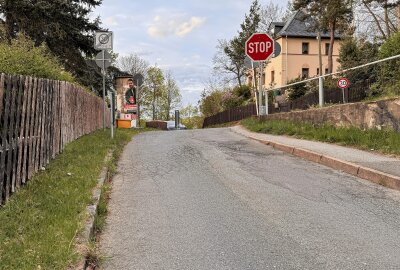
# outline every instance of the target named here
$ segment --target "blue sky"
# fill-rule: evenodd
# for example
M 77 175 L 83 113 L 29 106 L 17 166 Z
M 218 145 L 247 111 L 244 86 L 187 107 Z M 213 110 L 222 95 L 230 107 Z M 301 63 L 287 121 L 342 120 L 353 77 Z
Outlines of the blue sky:
M 236 34 L 245 15 L 249 10 L 252 0 L 194 0 L 186 1 L 180 0 L 161 1 L 155 0 L 139 1 L 117 0 L 103 0 L 103 4 L 93 12 L 93 16 L 100 16 L 104 27 L 114 32 L 114 51 L 122 55 L 127 55 L 134 52 L 153 65 L 157 64 L 162 69 L 171 71 L 181 90 L 183 105 L 190 103 L 196 104 L 207 80 L 212 74 L 212 59 L 215 53 L 218 39 L 230 39 Z M 286 4 L 287 0 L 272 0 L 277 3 Z M 270 1 L 260 1 L 261 5 Z

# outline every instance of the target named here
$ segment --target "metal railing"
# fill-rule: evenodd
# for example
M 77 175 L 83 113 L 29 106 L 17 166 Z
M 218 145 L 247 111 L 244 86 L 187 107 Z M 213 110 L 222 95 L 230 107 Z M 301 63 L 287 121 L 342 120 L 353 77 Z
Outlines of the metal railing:
M 324 92 L 324 88 L 323 79 L 327 77 L 332 77 L 336 75 L 343 74 L 348 73 L 346 72 L 352 71 L 370 66 L 381 63 L 386 62 L 391 60 L 400 59 L 400 54 L 393 56 L 382 59 L 357 66 L 339 71 L 326 74 L 322 74 L 318 76 L 300 81 L 288 84 L 283 86 L 277 87 L 270 89 L 264 89 L 264 93 L 266 101 L 266 108 L 264 112 L 268 115 L 268 92 L 282 89 L 289 88 L 296 85 L 303 84 L 315 80 L 319 80 L 319 89 L 318 93 L 319 101 L 319 107 L 323 107 L 325 103 Z M 262 97 L 258 101 L 258 105 L 261 109 L 262 101 Z M 261 114 L 261 110 L 259 109 L 257 111 L 259 116 Z

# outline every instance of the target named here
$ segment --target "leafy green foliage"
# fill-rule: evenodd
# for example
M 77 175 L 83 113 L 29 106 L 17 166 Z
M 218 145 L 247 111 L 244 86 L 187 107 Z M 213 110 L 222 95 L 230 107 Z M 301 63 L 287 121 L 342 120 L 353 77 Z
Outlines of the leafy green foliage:
M 305 95 L 307 93 L 308 89 L 306 83 L 301 83 L 291 86 L 287 89 L 286 90 L 288 93 L 288 99 L 290 100 L 294 100 Z M 290 84 L 302 81 L 302 77 L 301 79 L 300 77 L 287 82 Z
M 199 108 L 196 106 L 192 106 L 194 105 L 190 104 L 180 110 L 181 120 L 182 124 L 183 124 L 189 129 L 197 129 L 202 128 L 204 118 L 199 115 Z
M 233 94 L 238 97 L 242 99 L 244 101 L 246 101 L 252 98 L 250 88 L 248 85 L 243 85 L 241 86 L 237 86 L 232 89 Z
M 357 39 L 354 37 L 348 37 L 343 41 L 340 49 L 338 61 L 340 64 L 342 70 L 357 66 L 371 62 L 377 60 L 378 56 L 378 51 L 379 47 L 378 44 L 369 42 L 369 41 L 362 39 Z M 352 84 L 366 80 L 375 81 L 378 74 L 377 65 L 351 71 L 346 73 L 346 76 Z
M 379 51 L 379 58 L 382 59 L 392 56 L 399 55 L 400 53 L 400 32 L 394 35 L 387 40 L 381 47 Z M 392 60 L 382 65 L 381 76 L 382 76 L 381 80 L 400 80 L 399 76 L 400 72 L 400 60 Z
M 102 80 L 91 66 L 88 66 L 85 60 L 84 55 L 89 58 L 93 56 L 96 52 L 93 47 L 93 32 L 100 29 L 100 21 L 98 18 L 92 21 L 89 16 L 93 8 L 101 4 L 101 0 L 72 0 L 68 1 L 62 0 L 43 1 L 17 0 L 0 0 L 0 7 L 1 21 L 4 25 L 5 39 L 11 42 L 19 33 L 23 33 L 34 41 L 35 46 L 40 46 L 44 43 L 53 54 L 59 58 L 62 65 L 77 78 L 77 81 L 88 87 L 97 89 L 101 88 Z
M 167 120 L 167 121 L 171 119 L 171 115 L 172 111 L 178 107 L 180 105 L 181 101 L 181 97 L 180 90 L 175 80 L 170 72 L 165 73 L 165 82 L 164 84 L 165 90 L 163 94 L 161 103 L 162 119 Z
M 35 46 L 32 41 L 19 34 L 18 38 L 13 40 L 11 44 L 5 43 L 0 43 L 0 72 L 10 74 L 26 75 L 44 78 L 66 81 L 70 82 L 74 82 L 75 80 L 71 73 L 65 71 L 63 67 L 55 56 L 54 57 L 45 45 Z
M 200 110 L 203 116 L 206 117 L 211 116 L 223 110 L 222 102 L 222 98 L 223 92 L 219 90 L 216 90 L 209 93 L 208 93 L 204 91 L 202 94 L 200 104 Z

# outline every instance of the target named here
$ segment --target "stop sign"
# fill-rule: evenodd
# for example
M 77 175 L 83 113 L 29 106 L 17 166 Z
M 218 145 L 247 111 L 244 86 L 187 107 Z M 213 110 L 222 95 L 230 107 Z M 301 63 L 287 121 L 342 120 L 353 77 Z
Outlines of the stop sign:
M 274 50 L 274 40 L 268 35 L 264 33 L 254 33 L 246 42 L 245 46 L 246 48 L 246 54 L 254 61 L 264 61 L 266 60 L 273 54 Z

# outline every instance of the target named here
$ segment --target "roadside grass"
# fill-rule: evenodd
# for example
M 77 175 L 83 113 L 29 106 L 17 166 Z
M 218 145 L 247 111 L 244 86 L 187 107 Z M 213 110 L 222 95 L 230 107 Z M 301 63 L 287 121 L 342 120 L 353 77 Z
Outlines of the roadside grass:
M 241 121 L 241 124 L 248 129 L 254 132 L 265 133 L 279 135 L 286 135 L 293 136 L 298 138 L 325 142 L 354 147 L 366 150 L 372 150 L 388 154 L 400 155 L 400 133 L 390 129 L 381 129 L 383 130 L 373 129 L 364 130 L 354 127 L 336 127 L 332 125 L 315 125 L 308 123 L 297 123 L 289 121 L 274 120 L 264 121 L 260 122 L 257 118 L 249 118 Z
M 106 156 L 109 151 L 113 151 L 113 155 L 108 165 L 112 171 L 115 163 L 126 144 L 131 140 L 132 136 L 147 129 L 141 130 L 117 130 L 115 141 L 110 140 L 109 130 L 99 131 L 81 138 L 67 145 L 64 151 L 47 166 L 46 170 L 39 173 L 24 187 L 11 197 L 10 201 L 0 210 L 0 269 L 65 269 L 75 263 L 79 258 L 79 253 L 75 246 L 75 238 L 82 229 L 86 219 L 86 208 L 91 202 L 93 188 L 95 187 Z M 102 215 L 106 215 L 105 201 L 102 201 L 99 210 Z M 99 219 L 96 226 L 100 227 L 104 226 L 105 216 L 103 220 Z M 104 186 L 105 190 L 110 187 Z

